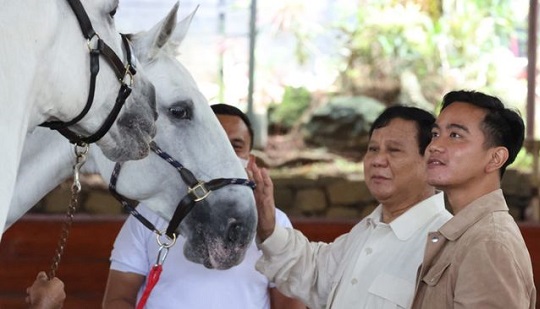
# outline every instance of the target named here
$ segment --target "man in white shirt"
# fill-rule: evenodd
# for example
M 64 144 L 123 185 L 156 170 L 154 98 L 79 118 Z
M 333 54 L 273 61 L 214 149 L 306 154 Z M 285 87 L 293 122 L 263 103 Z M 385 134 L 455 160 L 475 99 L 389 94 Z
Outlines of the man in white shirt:
M 293 296 L 301 300 L 311 309 L 323 308 L 344 309 L 409 308 L 413 300 L 417 270 L 422 261 L 427 233 L 436 230 L 452 217 L 445 209 L 443 195 L 427 184 L 426 162 L 424 152 L 431 139 L 431 131 L 435 118 L 430 113 L 414 107 L 394 106 L 385 110 L 375 121 L 370 131 L 368 148 L 364 160 L 365 181 L 371 194 L 381 203 L 372 213 L 361 221 L 347 234 L 341 236 L 332 243 L 311 243 L 298 231 L 276 225 L 272 183 L 266 170 L 250 164 L 247 169 L 257 184 L 256 195 L 259 219 L 257 235 L 264 256 L 257 263 L 257 270 L 264 274 L 286 295 Z
M 186 260 L 183 253 L 184 237 L 179 237 L 176 244 L 170 248 L 159 279 L 147 300 L 145 308 L 166 309 L 175 309 L 179 308 L 198 309 L 305 309 L 304 305 L 298 300 L 286 297 L 279 292 L 266 277 L 255 271 L 255 263 L 262 254 L 257 248 L 254 241 L 248 250 L 244 259 L 239 265 L 227 270 L 212 270 Z M 156 263 L 157 253 L 159 248 L 154 234 L 131 215 L 126 221 L 117 237 L 111 256 L 111 265 L 103 303 L 103 309 L 135 308 L 135 304 L 139 301 L 146 286 L 146 280 L 152 267 Z M 246 164 L 253 146 L 253 131 L 247 116 L 233 105 L 217 104 L 211 107 L 224 129 L 239 159 Z M 143 205 L 139 205 L 136 210 L 158 228 L 168 226 L 166 222 Z M 285 214 L 275 208 L 276 223 L 281 226 L 291 227 L 291 223 Z

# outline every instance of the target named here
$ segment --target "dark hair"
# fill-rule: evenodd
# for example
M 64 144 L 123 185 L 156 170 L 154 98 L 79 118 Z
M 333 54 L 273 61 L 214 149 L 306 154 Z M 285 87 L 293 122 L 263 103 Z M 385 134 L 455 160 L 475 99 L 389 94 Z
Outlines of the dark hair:
M 475 91 L 469 91 L 461 90 L 447 93 L 443 98 L 441 111 L 450 105 L 455 102 L 464 102 L 486 110 L 487 112 L 480 127 L 485 136 L 484 147 L 491 147 L 502 146 L 507 148 L 509 153 L 509 158 L 503 165 L 500 170 L 500 176 L 503 176 L 507 166 L 513 163 L 523 144 L 525 126 L 520 114 L 516 111 L 505 107 L 499 98 Z
M 426 149 L 431 140 L 431 131 L 435 122 L 435 116 L 429 112 L 419 108 L 401 105 L 395 105 L 385 109 L 377 118 L 372 125 L 369 132 L 369 138 L 371 138 L 373 131 L 380 128 L 385 127 L 394 119 L 398 118 L 409 121 L 415 122 L 417 130 L 417 138 L 420 154 L 424 155 Z
M 246 114 L 239 109 L 231 105 L 226 104 L 222 103 L 218 103 L 220 104 L 215 104 L 210 106 L 215 114 L 218 115 L 227 115 L 236 116 L 242 119 L 243 123 L 244 122 L 248 129 L 251 141 L 250 142 L 250 151 L 253 147 L 254 139 L 254 134 L 252 126 L 250 121 Z

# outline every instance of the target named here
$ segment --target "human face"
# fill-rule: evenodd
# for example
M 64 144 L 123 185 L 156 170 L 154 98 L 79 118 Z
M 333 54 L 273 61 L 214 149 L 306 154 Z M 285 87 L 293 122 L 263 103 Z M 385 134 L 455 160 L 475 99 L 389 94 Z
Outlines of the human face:
M 416 125 L 413 121 L 395 118 L 387 126 L 374 130 L 369 142 L 367 152 L 364 158 L 364 171 L 366 184 L 370 192 L 380 203 L 389 205 L 393 204 L 416 203 L 410 199 L 419 199 L 426 190 L 426 162 L 420 152 L 417 138 L 418 132 Z
M 241 118 L 237 116 L 231 115 L 216 115 L 219 121 L 224 129 L 235 152 L 238 157 L 245 160 L 249 160 L 250 148 L 251 140 L 248 128 Z
M 485 147 L 485 137 L 481 125 L 486 114 L 485 110 L 468 103 L 460 102 L 454 102 L 443 110 L 437 119 L 432 132 L 432 140 L 427 149 L 428 163 L 428 183 L 438 188 L 445 189 L 456 187 L 472 187 L 478 178 L 483 177 L 485 168 L 491 157 L 490 148 Z

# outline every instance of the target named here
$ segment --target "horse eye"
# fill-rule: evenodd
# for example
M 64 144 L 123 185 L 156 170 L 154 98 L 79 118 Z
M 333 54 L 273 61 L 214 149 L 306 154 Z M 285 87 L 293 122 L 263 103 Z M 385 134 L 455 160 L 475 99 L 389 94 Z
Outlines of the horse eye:
M 169 107 L 169 111 L 172 115 L 174 117 L 178 119 L 189 119 L 190 117 L 188 110 L 186 108 L 178 107 L 171 107 L 170 109 Z
M 117 8 L 114 9 L 110 12 L 109 13 L 110 17 L 113 18 L 114 18 L 115 15 L 117 11 Z

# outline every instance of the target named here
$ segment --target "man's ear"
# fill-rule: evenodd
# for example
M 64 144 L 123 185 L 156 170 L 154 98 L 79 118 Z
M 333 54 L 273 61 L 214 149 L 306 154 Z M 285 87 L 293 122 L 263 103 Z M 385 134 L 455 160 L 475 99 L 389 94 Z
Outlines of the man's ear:
M 495 147 L 490 150 L 490 153 L 491 157 L 488 163 L 485 168 L 487 173 L 488 173 L 499 170 L 509 158 L 509 153 L 507 148 L 506 147 L 498 146 L 500 147 Z

